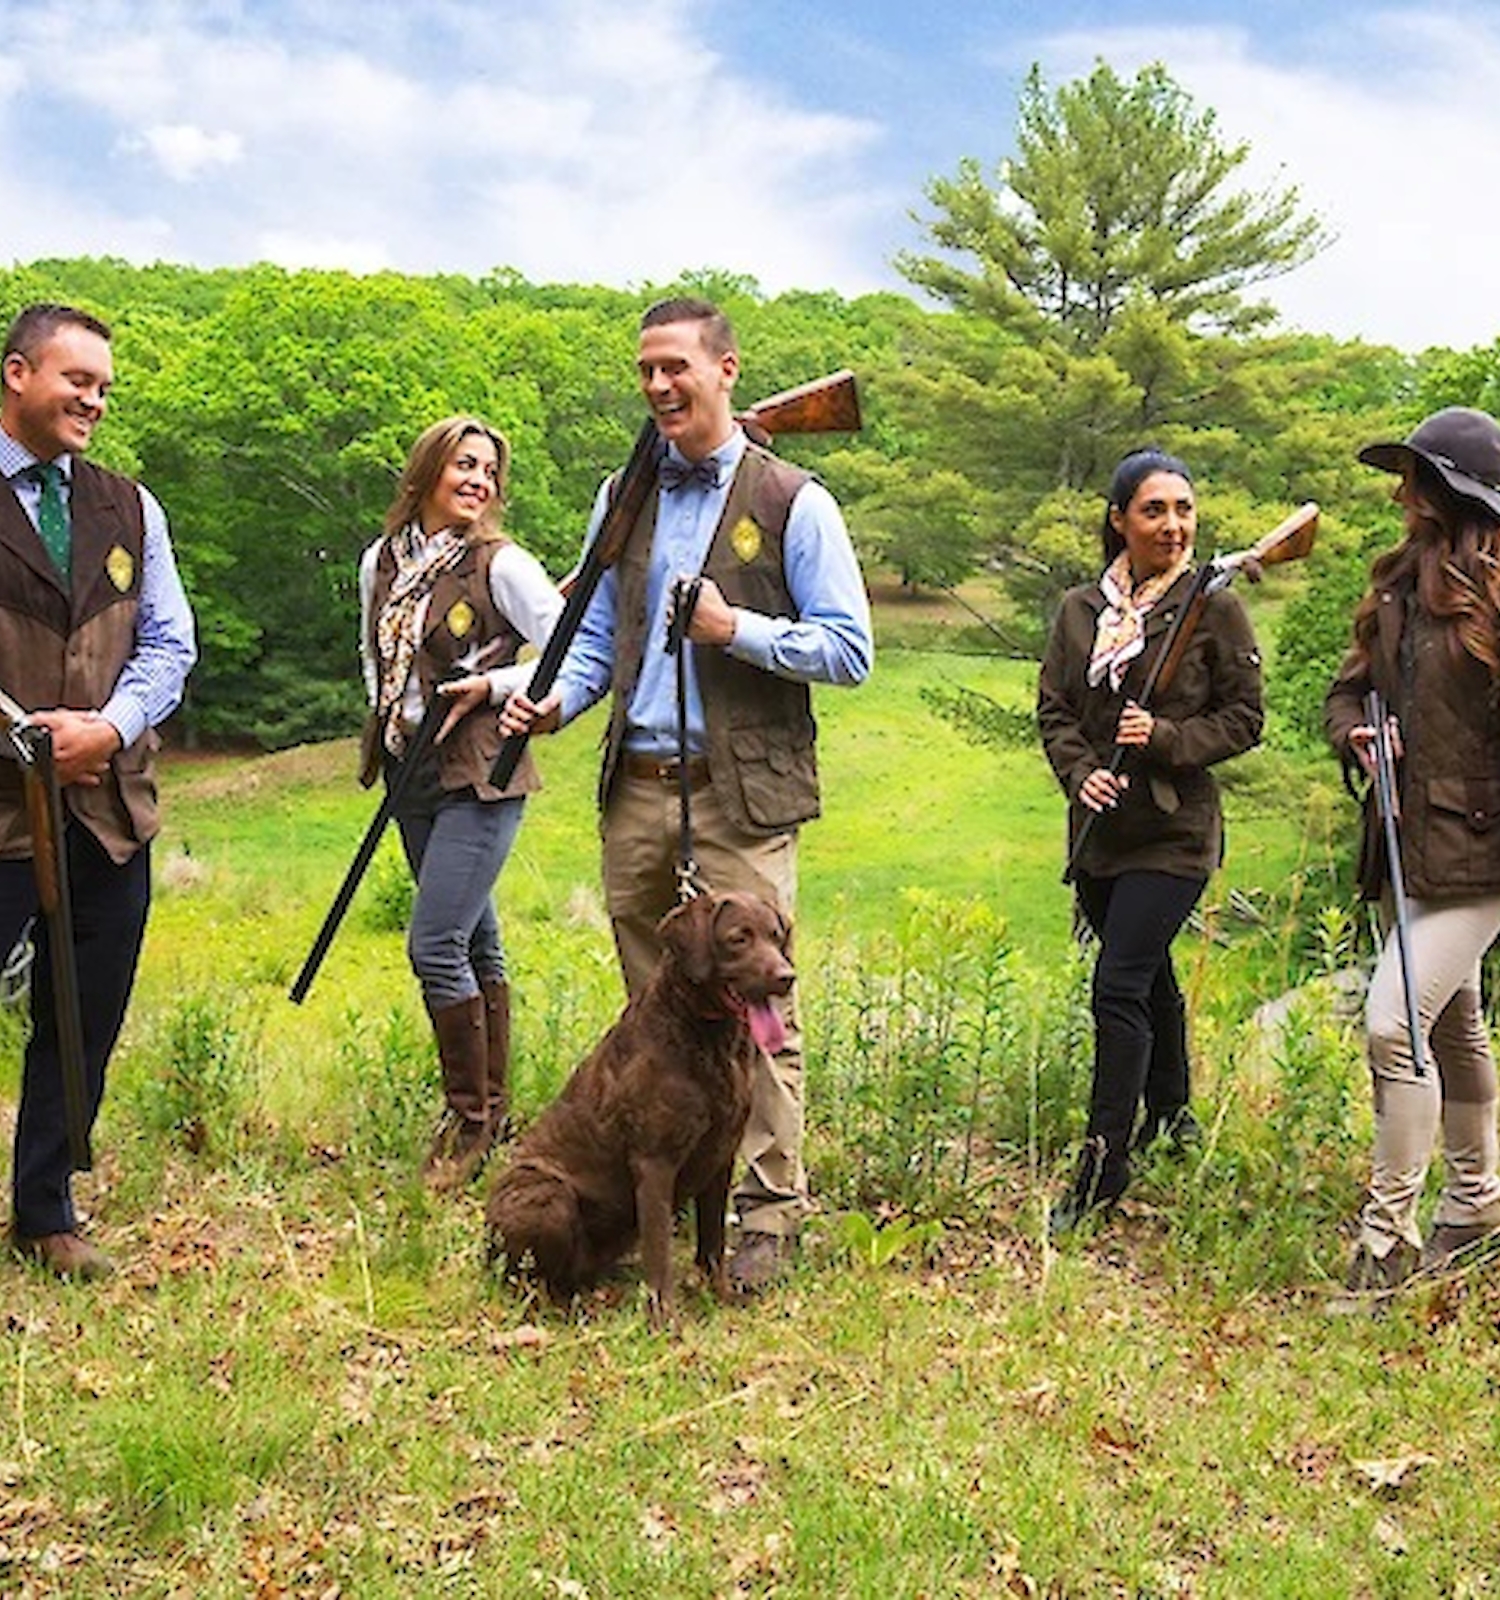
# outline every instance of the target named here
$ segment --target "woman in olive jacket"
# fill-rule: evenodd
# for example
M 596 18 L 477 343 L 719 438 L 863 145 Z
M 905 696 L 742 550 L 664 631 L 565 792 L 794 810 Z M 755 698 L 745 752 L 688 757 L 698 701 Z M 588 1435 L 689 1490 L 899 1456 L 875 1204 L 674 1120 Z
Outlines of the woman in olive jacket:
M 1263 723 L 1260 655 L 1244 606 L 1227 588 L 1209 597 L 1170 681 L 1147 710 L 1137 700 L 1174 616 L 1191 588 L 1197 503 L 1189 470 L 1175 458 L 1150 448 L 1127 455 L 1114 472 L 1102 532 L 1105 569 L 1099 581 L 1068 591 L 1055 621 L 1039 677 L 1038 722 L 1046 754 L 1069 801 L 1069 833 L 1079 905 L 1099 944 L 1091 991 L 1096 1043 L 1086 1140 L 1072 1186 L 1049 1214 L 1052 1235 L 1068 1232 L 1092 1207 L 1113 1203 L 1129 1184 L 1129 1152 L 1164 1131 L 1178 1148 L 1198 1132 L 1189 1108 L 1185 1007 L 1171 959 L 1171 944 L 1223 856 L 1222 812 L 1210 766 L 1255 746 Z M 1118 774 L 1109 770 L 1119 745 L 1127 757 Z M 1143 1096 L 1146 1116 L 1135 1128 Z
M 1398 941 L 1390 928 L 1366 1000 L 1367 1047 L 1374 1092 L 1376 1135 L 1370 1184 L 1347 1282 L 1352 1289 L 1390 1289 L 1422 1262 L 1433 1264 L 1500 1227 L 1500 1180 L 1497 1176 L 1496 1069 L 1481 1005 L 1480 961 L 1500 930 L 1500 426 L 1484 412 L 1451 407 L 1428 418 L 1402 443 L 1373 444 L 1359 454 L 1363 462 L 1400 475 L 1392 496 L 1402 509 L 1406 537 L 1371 566 L 1371 586 L 1355 611 L 1353 643 L 1325 700 L 1325 731 L 1348 769 L 1372 769 L 1374 733 L 1363 699 L 1372 687 L 1384 698 L 1396 752 L 1401 856 L 1410 909 L 1410 944 L 1418 1004 L 1421 1062 L 1413 1061 Z M 1385 855 L 1376 808 L 1367 795 L 1360 882 L 1365 897 L 1390 901 Z M 1446 1162 L 1446 1183 L 1425 1248 L 1417 1224 L 1417 1207 L 1440 1121 Z

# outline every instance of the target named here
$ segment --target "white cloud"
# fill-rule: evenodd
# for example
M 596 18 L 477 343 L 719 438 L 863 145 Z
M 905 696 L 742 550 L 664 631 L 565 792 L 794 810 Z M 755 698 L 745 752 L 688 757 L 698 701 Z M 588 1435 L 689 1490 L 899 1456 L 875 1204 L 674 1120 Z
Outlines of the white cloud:
M 147 127 L 137 139 L 121 139 L 120 148 L 127 153 L 139 148 L 147 150 L 168 176 L 179 182 L 189 182 L 215 167 L 233 166 L 242 159 L 244 146 L 239 135 L 228 132 L 212 134 L 190 124 L 172 124 Z
M 250 261 L 479 272 L 504 263 L 531 277 L 627 283 L 707 264 L 752 274 L 770 287 L 870 286 L 879 264 L 863 265 L 848 229 L 886 203 L 856 165 L 877 131 L 869 123 L 792 106 L 737 75 L 697 38 L 698 12 L 683 0 L 622 9 L 603 0 L 547 0 L 500 28 L 482 0 L 374 14 L 333 3 L 264 29 L 230 1 L 193 11 L 166 0 L 111 7 L 61 0 L 40 15 L 6 12 L 22 0 L 0 0 L 28 84 L 53 103 L 60 137 L 83 125 L 111 129 L 106 148 L 153 159 L 96 165 L 98 185 L 71 198 L 100 223 L 148 213 L 169 223 L 166 244 L 151 227 L 155 252 L 206 264 Z M 37 193 L 63 186 L 45 134 L 32 135 L 23 169 Z M 58 250 L 21 205 L 6 242 L 20 259 Z M 122 255 L 126 245 L 112 239 L 91 247 Z
M 371 273 L 393 266 L 388 249 L 381 240 L 352 236 L 304 234 L 281 230 L 269 230 L 258 235 L 255 257 L 289 269 L 341 269 L 357 273 Z

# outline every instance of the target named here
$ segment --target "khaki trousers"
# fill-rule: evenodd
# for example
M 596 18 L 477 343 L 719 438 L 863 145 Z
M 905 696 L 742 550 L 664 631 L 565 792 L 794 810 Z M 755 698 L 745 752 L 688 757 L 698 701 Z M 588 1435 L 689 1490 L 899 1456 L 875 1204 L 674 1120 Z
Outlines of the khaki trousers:
M 1480 960 L 1500 931 L 1500 895 L 1457 901 L 1410 901 L 1411 945 L 1426 1075 L 1416 1076 L 1410 1046 L 1399 951 L 1394 929 L 1388 934 L 1365 1001 L 1368 1053 L 1373 1082 L 1376 1134 L 1369 1194 L 1361 1215 L 1361 1242 L 1382 1258 L 1401 1240 L 1420 1247 L 1417 1210 L 1439 1124 L 1442 1130 L 1446 1181 L 1434 1222 L 1438 1224 L 1500 1225 L 1500 1179 L 1497 1175 L 1497 1073 L 1480 1000 Z
M 678 903 L 676 871 L 681 799 L 675 782 L 619 773 L 600 824 L 605 895 L 625 984 L 631 997 L 642 991 L 662 952 L 656 925 Z M 762 1054 L 753 1086 L 750 1117 L 738 1152 L 745 1167 L 731 1201 L 743 1230 L 793 1237 L 811 1207 L 802 1155 L 804 1123 L 802 1046 L 795 989 L 777 1005 L 786 1027 L 786 1042 L 773 1059 Z M 791 926 L 795 915 L 798 837 L 793 830 L 767 838 L 745 835 L 728 820 L 707 780 L 695 786 L 690 797 L 693 850 L 701 879 L 713 892 L 753 892 L 777 907 Z

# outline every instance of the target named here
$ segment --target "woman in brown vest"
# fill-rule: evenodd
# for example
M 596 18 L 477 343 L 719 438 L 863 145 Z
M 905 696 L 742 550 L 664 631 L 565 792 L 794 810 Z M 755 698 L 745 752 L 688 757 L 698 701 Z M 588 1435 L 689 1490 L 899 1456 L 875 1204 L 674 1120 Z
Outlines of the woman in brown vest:
M 534 666 L 516 661 L 523 643 L 543 648 L 564 602 L 538 562 L 499 530 L 510 454 L 505 437 L 478 418 L 457 415 L 430 426 L 413 445 L 380 537 L 363 553 L 360 570 L 362 660 L 371 712 L 363 780 L 394 782 L 425 709 L 439 695 L 452 701 L 439 733 L 405 786 L 395 817 L 417 887 L 406 947 L 435 1031 L 447 1108 L 423 1165 L 423 1180 L 436 1190 L 458 1189 L 473 1177 L 506 1127 L 509 1100 L 510 1004 L 503 945 L 491 893 L 519 828 L 526 794 L 541 786 L 528 756 L 503 792 L 488 779 L 502 740 L 496 709 L 514 689 L 527 686 Z

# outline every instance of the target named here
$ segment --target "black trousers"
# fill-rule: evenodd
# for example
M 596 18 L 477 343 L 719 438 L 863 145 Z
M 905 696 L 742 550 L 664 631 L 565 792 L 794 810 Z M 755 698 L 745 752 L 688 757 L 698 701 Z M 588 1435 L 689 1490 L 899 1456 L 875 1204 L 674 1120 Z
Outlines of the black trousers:
M 91 1128 L 103 1096 L 106 1066 L 119 1035 L 134 978 L 149 907 L 151 886 L 149 848 L 139 849 L 125 864 L 117 866 L 87 830 L 71 821 L 65 831 L 82 1018 L 89 1124 Z M 28 1238 L 75 1229 L 63 1084 L 59 1065 L 48 932 L 39 915 L 34 926 L 35 954 L 31 976 L 32 1033 L 25 1051 L 12 1176 L 14 1230 Z M 32 862 L 0 861 L 0 952 L 8 952 L 39 908 Z
M 1185 1007 L 1171 959 L 1170 945 L 1205 889 L 1206 878 L 1130 870 L 1110 878 L 1079 875 L 1076 888 L 1083 912 L 1100 945 L 1091 988 L 1096 1043 L 1087 1137 L 1103 1140 L 1103 1169 L 1096 1188 L 1101 1199 L 1113 1198 L 1123 1191 L 1129 1176 L 1128 1152 L 1140 1105 L 1144 1099 L 1148 1119 L 1165 1118 L 1188 1103 L 1188 1072 Z

